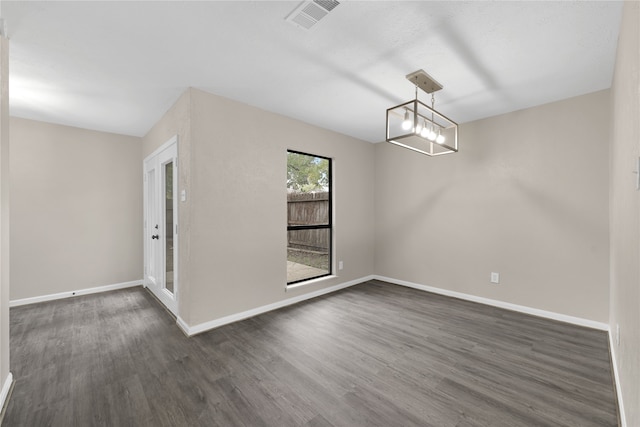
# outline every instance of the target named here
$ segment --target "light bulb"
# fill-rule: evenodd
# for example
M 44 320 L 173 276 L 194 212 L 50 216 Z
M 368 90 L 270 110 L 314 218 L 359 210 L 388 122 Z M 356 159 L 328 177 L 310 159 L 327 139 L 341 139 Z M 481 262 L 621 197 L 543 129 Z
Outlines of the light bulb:
M 427 140 L 428 138 L 431 142 L 432 141 L 436 140 L 437 136 L 435 132 L 431 129 L 430 129 L 427 135 Z
M 444 135 L 440 134 L 438 134 L 436 138 L 436 143 L 440 144 L 444 143 L 445 139 Z
M 420 135 L 422 130 L 423 125 L 418 121 L 415 128 L 415 134 Z
M 412 124 L 412 122 L 409 117 L 409 111 L 407 110 L 405 110 L 404 121 L 403 119 L 402 125 L 402 129 L 407 130 L 411 128 Z
M 421 137 L 426 138 L 427 138 L 429 132 L 427 127 L 426 122 L 423 122 L 423 125 L 422 130 L 420 134 Z

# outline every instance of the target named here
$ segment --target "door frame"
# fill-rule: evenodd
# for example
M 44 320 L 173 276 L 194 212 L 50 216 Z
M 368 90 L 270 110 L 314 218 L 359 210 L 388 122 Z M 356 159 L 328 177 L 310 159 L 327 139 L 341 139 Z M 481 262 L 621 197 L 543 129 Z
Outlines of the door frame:
M 178 183 L 179 179 L 178 158 L 178 136 L 176 134 L 146 157 L 143 161 L 143 247 L 144 254 L 143 265 L 144 278 L 143 286 L 149 288 L 167 309 L 177 317 L 178 313 L 179 290 L 178 271 L 178 250 L 179 246 L 178 225 L 178 212 L 179 208 L 178 197 Z M 166 227 L 166 212 L 162 200 L 162 189 L 164 189 L 164 163 L 160 163 L 159 157 L 164 151 L 175 149 L 173 160 L 174 167 L 173 186 L 173 269 L 173 292 L 166 290 L 166 246 L 164 225 Z M 155 262 L 159 261 L 157 266 L 158 274 L 156 283 L 149 280 L 149 270 L 151 237 L 154 232 L 151 224 L 147 224 L 149 213 L 149 190 L 158 191 L 155 209 L 159 209 L 157 224 L 164 226 L 155 231 L 156 235 L 161 231 L 161 242 L 160 249 L 157 253 Z M 147 177 L 150 169 L 146 166 L 155 160 L 154 167 L 157 171 L 155 189 L 150 189 Z

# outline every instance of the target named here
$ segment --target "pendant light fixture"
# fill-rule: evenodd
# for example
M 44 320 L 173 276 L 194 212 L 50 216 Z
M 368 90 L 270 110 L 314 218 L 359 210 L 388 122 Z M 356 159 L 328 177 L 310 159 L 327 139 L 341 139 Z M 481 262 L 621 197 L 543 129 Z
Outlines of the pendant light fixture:
M 415 86 L 415 99 L 387 109 L 386 136 L 386 141 L 399 146 L 430 156 L 453 153 L 458 151 L 458 124 L 435 110 L 435 92 L 442 89 L 442 86 L 421 69 L 406 76 Z M 431 95 L 431 107 L 418 100 L 418 88 Z

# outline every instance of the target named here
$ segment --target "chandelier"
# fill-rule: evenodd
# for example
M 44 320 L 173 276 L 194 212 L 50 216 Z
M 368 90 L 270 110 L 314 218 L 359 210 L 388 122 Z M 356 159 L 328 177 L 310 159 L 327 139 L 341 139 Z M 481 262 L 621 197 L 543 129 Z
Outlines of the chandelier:
M 430 156 L 434 156 L 458 152 L 458 124 L 435 110 L 435 92 L 442 89 L 442 85 L 437 82 L 424 71 L 418 70 L 405 77 L 415 85 L 415 99 L 387 109 L 386 118 L 386 141 L 399 146 Z M 418 100 L 418 88 L 431 95 L 431 107 Z

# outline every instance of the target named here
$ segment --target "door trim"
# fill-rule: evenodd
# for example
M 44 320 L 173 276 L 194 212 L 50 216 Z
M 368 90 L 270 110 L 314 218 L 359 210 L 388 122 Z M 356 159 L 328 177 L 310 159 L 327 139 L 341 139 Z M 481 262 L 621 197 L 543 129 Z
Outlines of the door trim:
M 150 289 L 154 294 L 174 315 L 178 316 L 179 296 L 178 264 L 179 256 L 178 257 L 179 239 L 178 233 L 179 215 L 178 184 L 179 178 L 178 155 L 178 135 L 174 135 L 167 141 L 143 159 L 143 258 L 143 286 Z M 173 195 L 174 206 L 173 213 L 174 218 L 173 225 L 174 229 L 173 238 L 173 292 L 166 290 L 166 243 L 160 250 L 160 257 L 162 260 L 162 264 L 159 269 L 162 278 L 157 287 L 153 286 L 149 286 L 148 278 L 148 274 L 150 250 L 149 246 L 150 242 L 150 235 L 147 223 L 149 212 L 148 184 L 147 179 L 148 174 L 147 163 L 155 157 L 159 156 L 166 150 L 171 148 L 175 145 L 174 169 L 175 173 L 173 181 L 174 188 Z M 155 167 L 159 174 L 156 179 L 162 189 L 162 178 L 163 180 L 162 166 L 159 162 Z M 164 218 L 165 212 L 161 212 L 158 222 L 164 222 Z M 163 231 L 163 243 L 165 233 Z
M 143 162 L 145 162 L 150 158 L 157 155 L 169 147 L 173 144 L 178 144 L 178 135 L 174 135 L 168 140 L 144 158 Z

